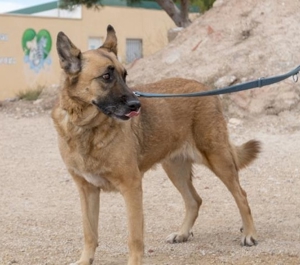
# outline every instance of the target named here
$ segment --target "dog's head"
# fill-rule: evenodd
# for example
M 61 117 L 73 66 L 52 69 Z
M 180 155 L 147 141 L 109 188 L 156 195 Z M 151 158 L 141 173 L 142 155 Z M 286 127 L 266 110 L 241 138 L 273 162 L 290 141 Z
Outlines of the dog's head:
M 57 40 L 57 49 L 61 67 L 64 71 L 66 75 L 65 84 L 69 97 L 85 104 L 91 104 L 95 106 L 106 115 L 124 120 L 126 120 L 138 115 L 141 106 L 138 99 L 126 84 L 126 70 L 117 58 L 117 40 L 114 28 L 110 24 L 107 28 L 107 36 L 103 45 L 95 50 L 90 50 L 82 53 L 69 39 L 63 32 L 58 33 Z

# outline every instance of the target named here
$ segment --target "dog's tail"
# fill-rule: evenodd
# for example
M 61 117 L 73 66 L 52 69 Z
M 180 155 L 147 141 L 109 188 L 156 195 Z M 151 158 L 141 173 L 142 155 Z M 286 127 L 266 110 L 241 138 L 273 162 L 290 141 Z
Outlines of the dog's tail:
M 251 140 L 239 146 L 235 146 L 234 158 L 238 169 L 241 169 L 247 166 L 256 159 L 261 150 L 261 142 L 255 140 Z

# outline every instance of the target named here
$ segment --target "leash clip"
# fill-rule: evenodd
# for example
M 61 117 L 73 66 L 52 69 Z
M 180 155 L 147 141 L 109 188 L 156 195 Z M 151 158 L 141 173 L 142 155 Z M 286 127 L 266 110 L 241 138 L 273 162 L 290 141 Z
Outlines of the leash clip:
M 258 79 L 257 82 L 257 87 L 262 87 L 263 85 L 262 81 L 266 78 L 262 77 Z
M 138 97 L 140 97 L 141 96 L 138 91 L 133 91 L 133 94 Z

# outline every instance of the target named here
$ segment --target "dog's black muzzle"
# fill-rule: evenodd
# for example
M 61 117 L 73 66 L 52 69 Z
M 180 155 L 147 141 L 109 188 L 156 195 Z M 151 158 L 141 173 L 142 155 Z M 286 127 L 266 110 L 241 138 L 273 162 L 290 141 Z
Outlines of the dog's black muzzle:
M 108 96 L 105 98 L 97 101 L 93 100 L 92 103 L 94 105 L 105 114 L 112 117 L 115 117 L 122 120 L 127 120 L 131 118 L 139 115 L 141 104 L 137 97 L 133 94 L 128 94 L 130 95 L 124 95 L 120 97 L 117 98 Z

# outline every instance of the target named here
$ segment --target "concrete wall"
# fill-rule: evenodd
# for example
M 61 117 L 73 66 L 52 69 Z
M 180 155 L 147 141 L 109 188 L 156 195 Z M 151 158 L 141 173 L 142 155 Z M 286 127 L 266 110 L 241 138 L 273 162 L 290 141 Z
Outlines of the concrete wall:
M 164 11 L 137 8 L 117 7 L 110 7 L 106 6 L 98 10 L 82 8 L 82 19 L 73 19 L 19 15 L 10 15 L 6 14 L 0 15 L 0 75 L 1 79 L 0 86 L 0 100 L 7 98 L 14 97 L 18 91 L 35 88 L 59 83 L 60 71 L 55 45 L 57 33 L 62 30 L 71 39 L 73 43 L 83 51 L 88 49 L 88 37 L 101 37 L 105 40 L 107 24 L 111 24 L 117 32 L 120 61 L 125 62 L 126 56 L 126 38 L 135 38 L 142 39 L 143 43 L 143 55 L 146 56 L 155 52 L 167 44 L 167 30 L 175 26 L 174 24 Z

